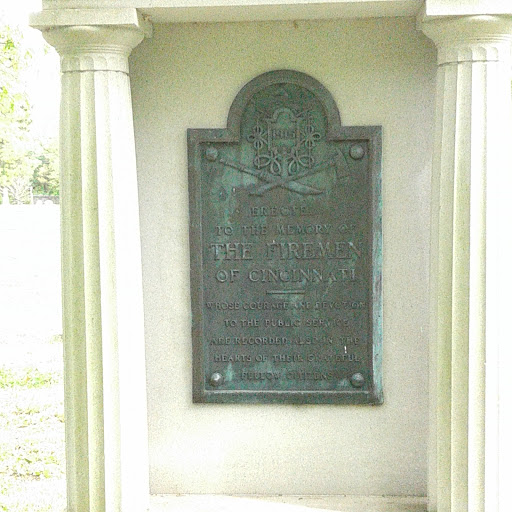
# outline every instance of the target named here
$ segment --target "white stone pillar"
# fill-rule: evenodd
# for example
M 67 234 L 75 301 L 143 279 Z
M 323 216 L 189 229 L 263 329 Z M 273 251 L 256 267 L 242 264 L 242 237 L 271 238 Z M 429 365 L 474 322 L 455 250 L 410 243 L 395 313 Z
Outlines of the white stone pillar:
M 421 20 L 421 28 L 438 48 L 438 74 L 433 182 L 432 225 L 432 380 L 431 391 L 435 399 L 432 443 L 436 445 L 430 493 L 431 510 L 442 512 L 506 512 L 511 511 L 510 486 L 504 479 L 510 478 L 510 403 L 511 356 L 512 278 L 509 260 L 512 254 L 512 132 L 511 65 L 512 16 L 468 16 Z
M 131 50 L 143 40 L 143 22 L 134 9 L 112 9 L 104 11 L 85 10 L 44 11 L 33 16 L 30 23 L 42 30 L 47 41 L 56 48 L 61 57 L 62 85 L 60 133 L 64 359 L 68 505 L 68 512 L 139 512 L 147 510 L 149 497 L 147 442 L 146 385 L 138 197 L 128 58 Z

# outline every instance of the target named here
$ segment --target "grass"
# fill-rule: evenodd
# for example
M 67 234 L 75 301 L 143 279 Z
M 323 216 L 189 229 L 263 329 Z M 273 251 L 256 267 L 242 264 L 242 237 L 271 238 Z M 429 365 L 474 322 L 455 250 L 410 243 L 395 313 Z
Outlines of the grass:
M 38 388 L 50 386 L 57 383 L 59 379 L 59 375 L 55 372 L 41 372 L 36 368 L 29 367 L 25 368 L 21 371 L 15 371 L 10 368 L 0 368 L 0 389 L 11 388 Z
M 0 447 L 0 472 L 13 477 L 21 477 L 34 479 L 45 478 L 49 478 L 61 475 L 61 470 L 59 458 L 55 451 L 50 448 L 44 446 L 32 439 L 28 439 L 21 443 L 16 445 L 13 451 L 8 444 Z
M 65 508 L 65 474 L 62 368 L 59 347 L 55 342 L 55 335 L 42 347 L 53 355 L 42 370 L 36 366 L 20 366 L 15 364 L 3 365 L 0 369 L 0 458 L 0 512 L 62 512 Z M 30 362 L 30 357 L 24 358 Z

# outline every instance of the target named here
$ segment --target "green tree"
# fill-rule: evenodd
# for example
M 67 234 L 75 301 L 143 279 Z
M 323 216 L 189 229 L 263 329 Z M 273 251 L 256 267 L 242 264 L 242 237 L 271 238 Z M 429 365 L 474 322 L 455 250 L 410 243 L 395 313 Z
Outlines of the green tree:
M 56 139 L 50 139 L 43 141 L 39 141 L 39 148 L 34 156 L 39 161 L 39 165 L 35 168 L 32 179 L 33 193 L 43 195 L 59 195 L 59 174 L 58 145 Z
M 12 201 L 16 203 L 28 202 L 30 198 L 29 190 L 32 184 L 34 171 L 44 165 L 38 157 L 41 153 L 40 148 L 41 144 L 34 140 L 30 132 L 31 116 L 31 109 L 23 77 L 23 73 L 29 65 L 31 58 L 30 51 L 24 47 L 22 34 L 19 29 L 5 25 L 0 25 L 0 189 L 7 188 Z

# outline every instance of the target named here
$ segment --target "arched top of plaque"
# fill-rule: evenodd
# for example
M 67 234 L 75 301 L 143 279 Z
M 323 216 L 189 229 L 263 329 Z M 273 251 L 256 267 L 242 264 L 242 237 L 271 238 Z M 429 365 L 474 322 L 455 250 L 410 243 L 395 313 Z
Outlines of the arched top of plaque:
M 332 140 L 340 137 L 341 124 L 340 115 L 336 103 L 328 90 L 316 79 L 304 73 L 291 70 L 277 70 L 261 74 L 246 84 L 238 93 L 232 104 L 228 115 L 227 128 L 234 138 L 240 139 L 241 125 L 244 114 L 249 106 L 255 99 L 271 108 L 275 110 L 289 106 L 294 103 L 303 110 L 304 104 L 315 103 L 312 98 L 315 98 L 320 106 L 326 121 L 326 130 L 325 135 L 327 140 Z

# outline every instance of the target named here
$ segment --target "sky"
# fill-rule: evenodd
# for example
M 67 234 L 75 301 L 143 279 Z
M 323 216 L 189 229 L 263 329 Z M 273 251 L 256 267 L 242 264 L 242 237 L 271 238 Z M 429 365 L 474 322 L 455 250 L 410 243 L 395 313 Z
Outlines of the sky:
M 32 132 L 43 137 L 58 137 L 58 129 L 60 90 L 59 61 L 57 53 L 47 45 L 45 50 L 44 40 L 40 31 L 33 29 L 28 26 L 29 13 L 41 10 L 41 0 L 0 0 L 0 21 L 12 25 L 17 25 L 23 33 L 24 42 L 34 56 L 25 77 L 29 98 L 33 108 L 33 115 Z

